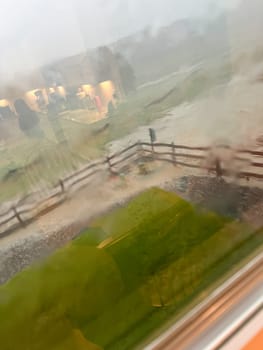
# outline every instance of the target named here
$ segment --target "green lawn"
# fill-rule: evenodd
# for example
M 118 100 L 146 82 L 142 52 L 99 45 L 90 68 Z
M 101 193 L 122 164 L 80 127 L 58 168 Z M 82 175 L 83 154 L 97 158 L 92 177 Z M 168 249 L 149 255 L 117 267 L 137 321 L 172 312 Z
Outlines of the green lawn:
M 23 349 L 42 350 L 109 349 L 116 350 L 132 349 L 139 343 L 156 331 L 185 307 L 238 263 L 263 243 L 263 230 L 255 233 L 245 225 L 196 208 L 173 194 L 157 189 L 152 189 L 135 198 L 124 207 L 102 217 L 91 224 L 90 228 L 70 244 L 57 252 L 43 262 L 20 273 L 8 283 L 0 288 L 0 343 L 3 350 Z

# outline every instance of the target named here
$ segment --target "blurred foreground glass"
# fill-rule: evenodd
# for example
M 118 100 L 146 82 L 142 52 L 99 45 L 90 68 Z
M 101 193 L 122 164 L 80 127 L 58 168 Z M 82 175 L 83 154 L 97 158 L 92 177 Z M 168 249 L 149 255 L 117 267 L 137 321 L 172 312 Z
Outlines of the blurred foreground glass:
M 0 340 L 3 349 L 132 349 L 155 336 L 207 295 L 244 259 L 262 245 L 262 177 L 262 110 L 263 48 L 261 41 L 263 4 L 259 0 L 213 1 L 146 0 L 84 1 L 55 1 L 12 0 L 2 5 L 1 65 L 0 104 L 0 199 L 0 233 L 2 244 L 0 251 Z

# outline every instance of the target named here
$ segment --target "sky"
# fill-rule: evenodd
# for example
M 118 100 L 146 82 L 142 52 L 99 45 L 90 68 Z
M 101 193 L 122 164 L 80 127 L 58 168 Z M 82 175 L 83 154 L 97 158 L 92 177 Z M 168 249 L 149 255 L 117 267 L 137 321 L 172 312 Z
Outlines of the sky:
M 208 15 L 219 8 L 227 8 L 235 6 L 239 0 L 6 0 L 2 0 L 1 5 L 0 38 L 1 51 L 0 60 L 0 75 L 2 81 L 14 80 L 17 74 L 45 64 L 54 60 L 77 53 L 96 46 L 109 43 L 122 37 L 142 29 L 150 25 L 156 28 L 180 18 Z

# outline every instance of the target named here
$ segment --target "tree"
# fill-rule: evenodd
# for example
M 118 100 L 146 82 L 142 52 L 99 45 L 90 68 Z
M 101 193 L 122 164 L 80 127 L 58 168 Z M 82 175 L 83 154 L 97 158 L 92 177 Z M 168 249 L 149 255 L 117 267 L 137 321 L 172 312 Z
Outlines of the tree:
M 116 61 L 116 58 L 111 50 L 111 49 L 106 46 L 103 46 L 98 48 L 96 53 L 95 60 L 95 67 L 97 78 L 98 81 L 101 82 L 106 80 L 110 80 L 114 82 L 116 88 L 121 95 L 123 94 L 122 84 L 120 74 L 119 68 Z
M 131 92 L 135 90 L 135 75 L 132 67 L 125 57 L 119 53 L 114 54 L 110 48 L 106 46 L 98 48 L 95 57 L 95 68 L 98 81 L 112 80 L 114 83 L 118 92 L 122 95 L 126 95 Z
M 135 91 L 136 87 L 136 81 L 135 74 L 133 68 L 126 58 L 118 52 L 115 57 L 116 57 L 116 59 L 122 83 L 123 90 L 126 95 L 130 93 L 131 92 Z

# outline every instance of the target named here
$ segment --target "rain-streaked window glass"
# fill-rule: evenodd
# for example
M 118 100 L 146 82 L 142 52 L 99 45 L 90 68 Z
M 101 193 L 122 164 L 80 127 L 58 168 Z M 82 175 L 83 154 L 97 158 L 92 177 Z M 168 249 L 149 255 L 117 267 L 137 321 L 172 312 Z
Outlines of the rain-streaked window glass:
M 1 2 L 0 113 L 0 350 L 67 350 L 192 349 L 256 349 L 259 338 L 252 339 L 263 325 L 255 317 L 262 306 L 263 188 L 263 2 L 259 0 L 96 0 L 10 0 Z M 242 326 L 253 320 L 254 333 L 239 331 L 243 326 L 233 328 L 242 319 Z

